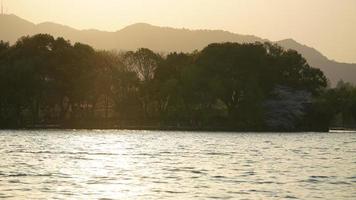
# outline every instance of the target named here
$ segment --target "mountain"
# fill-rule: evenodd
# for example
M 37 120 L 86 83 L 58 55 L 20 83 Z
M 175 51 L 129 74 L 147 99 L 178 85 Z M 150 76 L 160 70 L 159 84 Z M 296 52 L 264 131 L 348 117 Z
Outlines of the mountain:
M 178 29 L 166 27 L 160 27 L 142 23 L 132 25 L 115 32 L 108 32 L 91 29 L 92 30 L 79 30 L 66 26 L 49 22 L 39 24 L 35 24 L 20 18 L 14 15 L 0 15 L 0 40 L 9 41 L 13 43 L 22 36 L 27 35 L 33 35 L 39 33 L 47 33 L 57 37 L 63 37 L 74 42 L 80 42 L 89 44 L 98 49 L 105 49 L 110 50 L 114 49 L 121 50 L 134 50 L 141 47 L 145 47 L 160 52 L 169 52 L 176 51 L 191 52 L 195 50 L 199 50 L 211 43 L 218 42 L 236 42 L 243 43 L 260 41 L 259 42 L 269 41 L 269 40 L 250 35 L 244 35 L 218 30 L 198 30 Z M 296 50 L 302 54 L 311 66 L 321 69 L 329 79 L 333 86 L 341 79 L 356 84 L 356 64 L 341 63 L 329 59 L 313 48 L 299 43 L 292 39 L 287 39 L 275 42 L 284 48 Z
M 331 60 L 326 57 L 314 48 L 303 45 L 297 42 L 292 39 L 283 40 L 276 42 L 281 46 L 287 49 L 293 49 L 301 53 L 311 66 L 319 68 L 323 71 L 330 81 L 333 86 L 335 86 L 339 80 L 342 80 L 356 84 L 356 64 L 342 63 Z
M 205 47 L 209 44 L 215 42 L 225 42 L 229 41 L 240 42 L 247 42 L 261 41 L 263 40 L 255 36 L 239 35 L 224 31 L 196 30 L 194 31 L 186 29 L 177 29 L 165 27 L 160 27 L 154 26 L 147 24 L 139 23 L 127 27 L 115 33 L 117 40 L 117 46 L 126 49 L 135 49 L 138 47 L 146 47 L 156 51 L 160 51 L 169 52 L 176 51 L 191 52 L 197 49 L 201 49 Z

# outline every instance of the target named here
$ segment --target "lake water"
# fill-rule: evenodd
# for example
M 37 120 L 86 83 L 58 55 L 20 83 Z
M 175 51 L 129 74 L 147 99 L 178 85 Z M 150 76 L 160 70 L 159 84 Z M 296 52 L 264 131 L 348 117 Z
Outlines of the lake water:
M 283 134 L 273 133 L 227 133 L 132 131 L 69 131 L 0 131 L 0 198 L 19 199 L 210 199 L 328 199 L 333 200 L 356 199 L 356 133 L 287 133 Z

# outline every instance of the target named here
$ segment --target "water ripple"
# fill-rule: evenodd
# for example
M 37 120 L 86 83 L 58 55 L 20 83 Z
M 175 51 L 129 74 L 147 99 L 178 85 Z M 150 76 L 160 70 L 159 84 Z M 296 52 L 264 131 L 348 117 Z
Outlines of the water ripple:
M 126 199 L 248 199 L 321 199 L 332 200 L 336 199 L 347 200 L 356 199 L 356 174 L 355 149 L 356 134 L 346 133 L 327 133 L 323 134 L 303 133 L 294 134 L 224 133 L 205 133 L 138 131 L 85 131 L 70 130 L 66 131 L 0 131 L 0 199 L 99 199 L 103 200 Z

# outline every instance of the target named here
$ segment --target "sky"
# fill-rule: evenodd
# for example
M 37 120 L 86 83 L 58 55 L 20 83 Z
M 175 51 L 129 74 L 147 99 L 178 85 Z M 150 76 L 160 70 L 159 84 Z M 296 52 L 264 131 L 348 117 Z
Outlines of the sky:
M 115 31 L 135 23 L 142 22 L 160 26 L 166 26 L 178 28 L 201 29 L 220 29 L 242 34 L 254 35 L 275 41 L 284 39 L 292 38 L 301 43 L 315 48 L 331 59 L 343 62 L 356 63 L 356 0 L 3 0 L 5 8 L 8 12 L 35 23 L 39 23 L 49 21 L 71 26 L 78 29 L 96 29 L 108 31 Z

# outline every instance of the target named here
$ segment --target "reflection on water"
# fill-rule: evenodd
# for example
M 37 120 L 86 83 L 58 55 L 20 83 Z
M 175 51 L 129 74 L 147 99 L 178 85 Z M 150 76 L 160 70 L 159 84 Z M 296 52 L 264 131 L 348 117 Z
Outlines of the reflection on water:
M 0 136 L 0 198 L 31 199 L 224 199 L 356 199 L 356 133 L 308 133 L 290 134 L 196 133 L 136 131 L 1 131 Z

